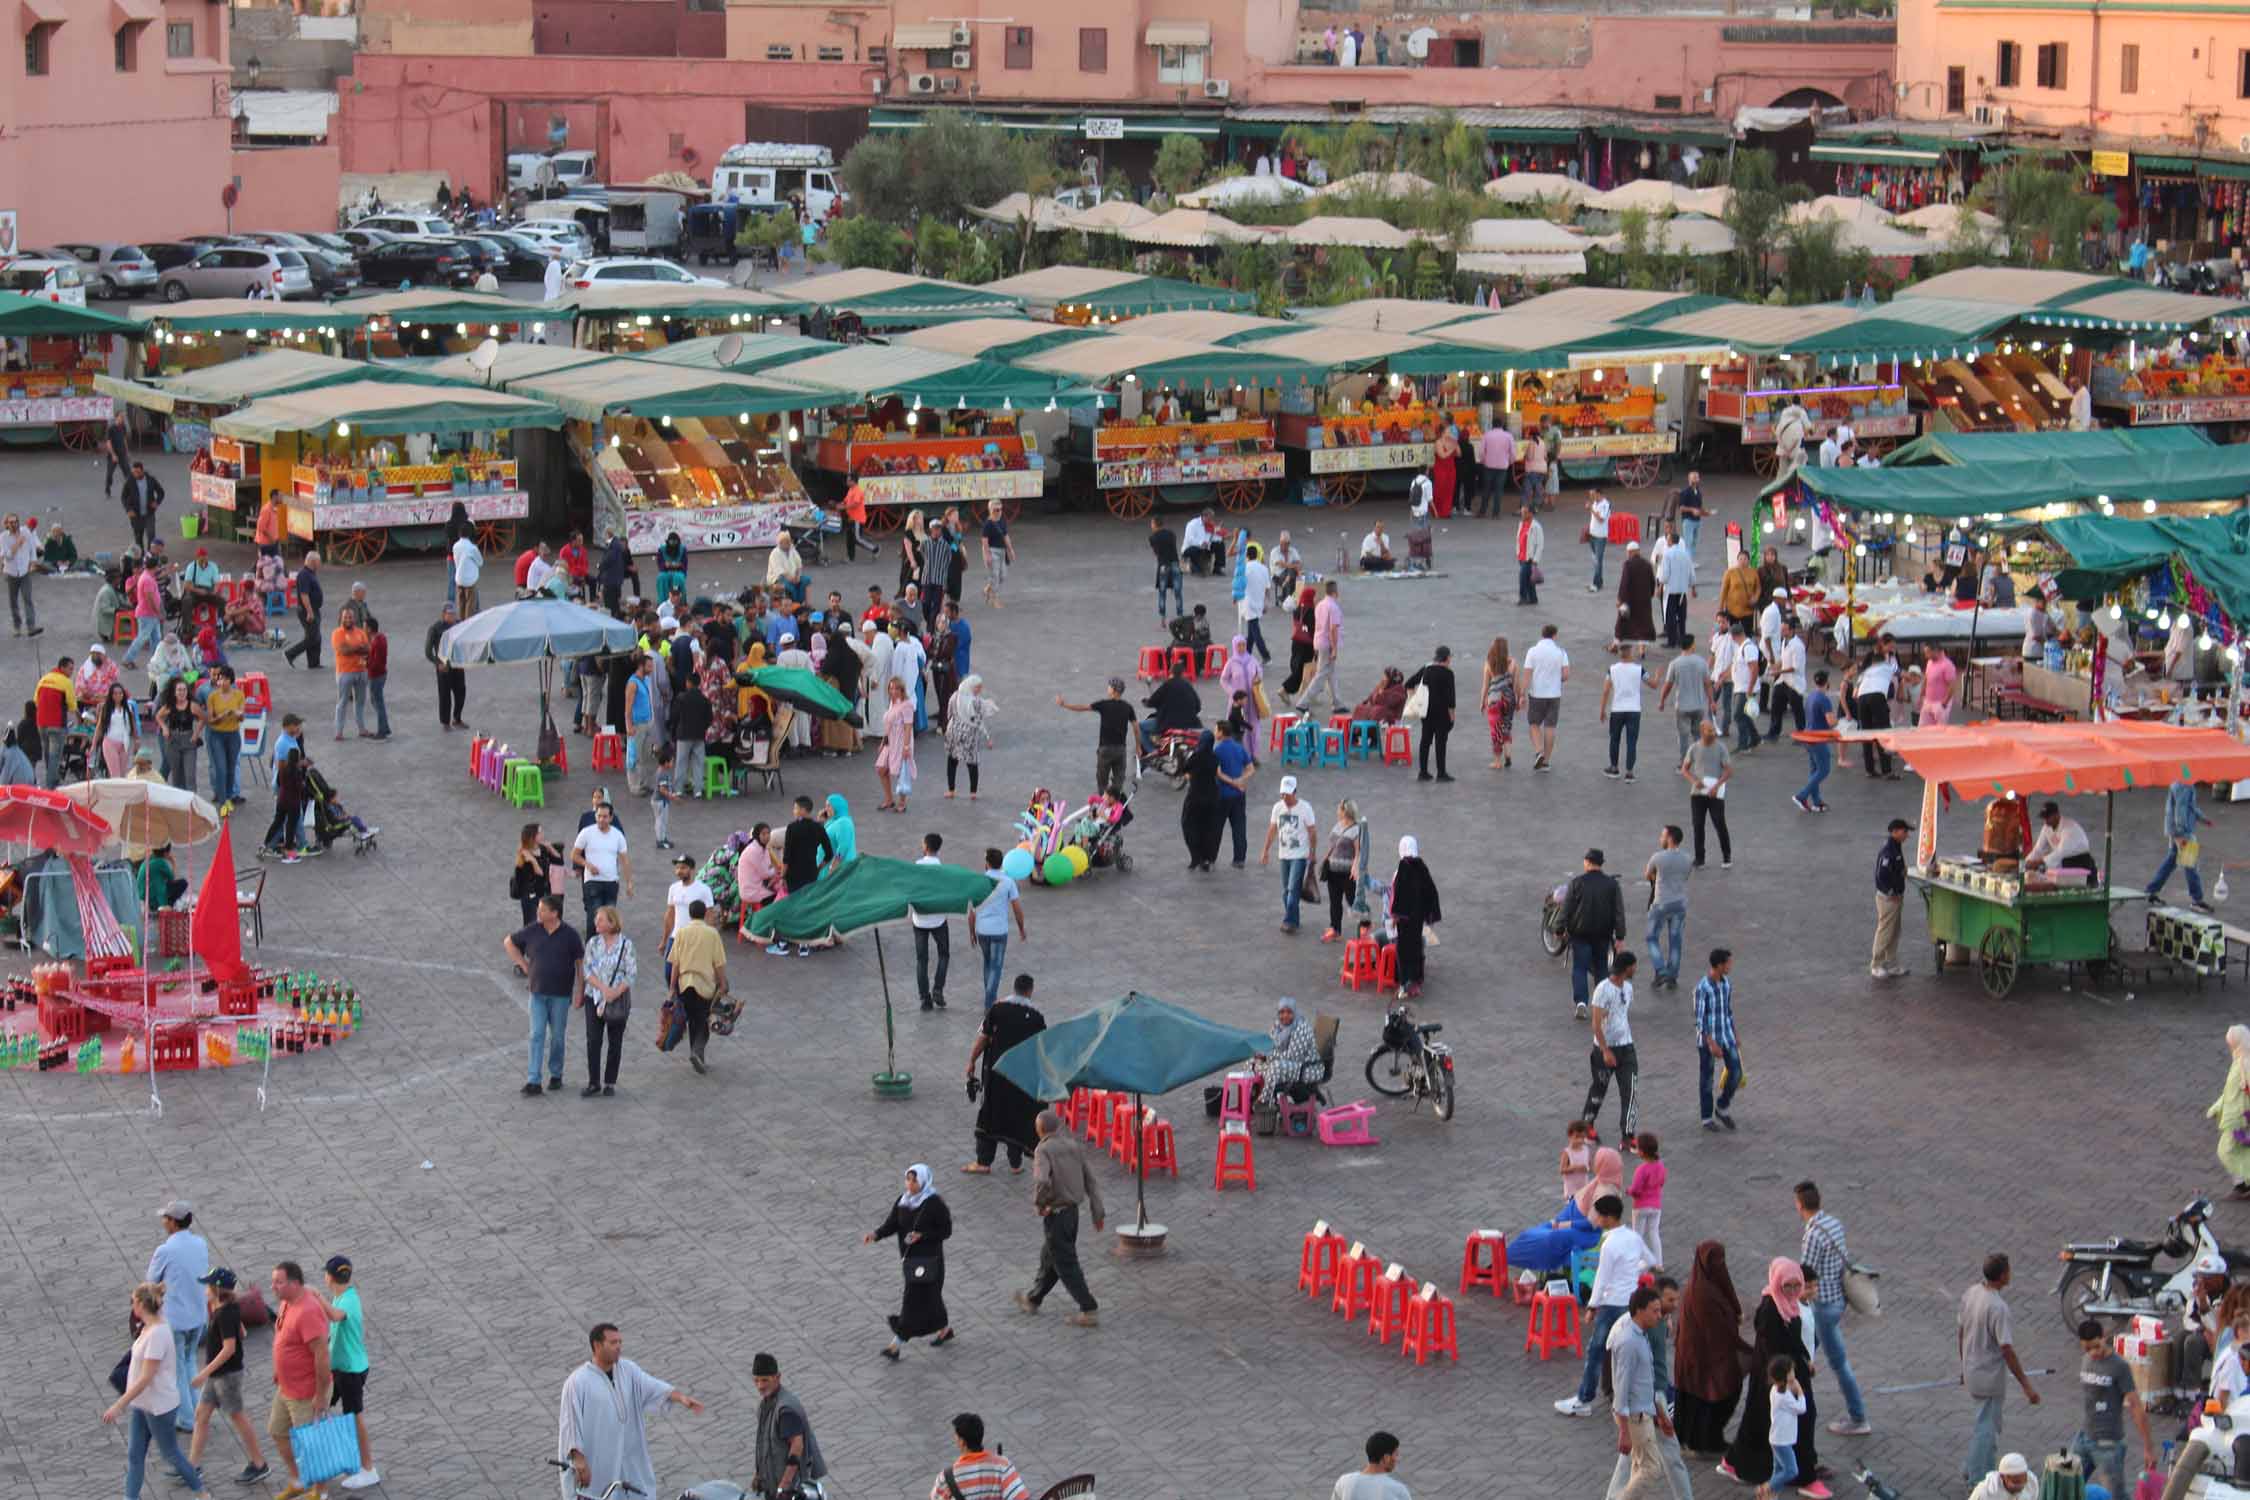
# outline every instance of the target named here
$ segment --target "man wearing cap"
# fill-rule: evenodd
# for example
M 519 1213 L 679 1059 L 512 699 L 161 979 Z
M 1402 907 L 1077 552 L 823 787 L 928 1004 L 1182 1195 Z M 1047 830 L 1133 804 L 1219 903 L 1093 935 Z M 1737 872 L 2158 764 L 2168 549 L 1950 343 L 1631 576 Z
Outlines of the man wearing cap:
M 241 1382 L 245 1367 L 243 1318 L 236 1297 L 238 1279 L 231 1269 L 219 1267 L 202 1276 L 208 1315 L 200 1350 L 202 1361 L 189 1382 L 201 1389 L 189 1451 L 191 1465 L 201 1470 L 203 1449 L 211 1427 L 209 1413 L 219 1412 L 230 1422 L 246 1454 L 246 1466 L 235 1478 L 239 1484 L 254 1484 L 270 1471 L 262 1456 L 255 1429 L 242 1407 Z
M 570 1467 L 559 1475 L 561 1500 L 574 1500 L 578 1494 L 604 1495 L 616 1483 L 633 1486 L 641 1496 L 655 1497 L 659 1491 L 647 1443 L 646 1418 L 669 1401 L 700 1415 L 703 1404 L 622 1357 L 622 1337 L 616 1325 L 603 1321 L 589 1331 L 590 1356 L 566 1380 L 561 1390 L 557 1459 Z
M 329 1325 L 329 1360 L 334 1382 L 333 1403 L 354 1419 L 361 1468 L 341 1481 L 344 1489 L 367 1489 L 381 1481 L 373 1460 L 364 1413 L 364 1396 L 369 1364 L 360 1296 L 353 1282 L 353 1262 L 341 1255 L 329 1258 L 323 1269 L 327 1298 L 325 1312 Z
M 2027 1460 L 2021 1453 L 2010 1453 L 2003 1456 L 1996 1467 L 1982 1479 L 1970 1493 L 1969 1500 L 2012 1500 L 2027 1493 L 2037 1495 L 2037 1489 L 2031 1485 L 2030 1472 Z
M 754 1448 L 753 1490 L 770 1497 L 794 1490 L 806 1479 L 823 1479 L 828 1471 L 802 1403 L 782 1385 L 777 1359 L 768 1352 L 755 1353 L 751 1369 L 753 1383 L 761 1398 L 756 1417 Z
M 1261 851 L 1260 865 L 1269 864 L 1278 844 L 1282 864 L 1283 916 L 1280 930 L 1285 934 L 1297 933 L 1304 876 L 1316 851 L 1319 834 L 1317 814 L 1311 806 L 1297 797 L 1298 778 L 1291 775 L 1281 778 L 1278 798 L 1271 808 L 1267 833 Z
M 193 1207 L 186 1199 L 173 1199 L 160 1208 L 160 1220 L 166 1236 L 151 1256 L 144 1280 L 164 1286 L 164 1319 L 174 1337 L 179 1401 L 174 1423 L 182 1432 L 193 1429 L 196 1396 L 192 1384 L 196 1349 L 205 1324 L 204 1296 L 196 1289 L 210 1269 L 209 1244 L 193 1230 Z
M 1595 983 L 1609 972 L 1611 956 L 1622 949 L 1626 936 L 1625 911 L 1620 885 L 1604 868 L 1605 854 L 1600 848 L 1588 848 L 1582 857 L 1582 871 L 1566 886 L 1562 915 L 1564 931 L 1572 947 L 1572 980 L 1575 1018 L 1584 1022 L 1589 1016 L 1590 991 Z
M 219 593 L 220 570 L 211 560 L 207 547 L 198 546 L 190 563 L 180 570 L 179 577 L 182 589 L 181 610 L 183 619 L 192 619 L 198 605 L 208 606 L 215 615 L 224 615 L 224 602 Z
M 88 647 L 85 658 L 69 679 L 78 701 L 90 705 L 100 704 L 106 696 L 108 686 L 119 680 L 118 669 L 108 658 L 106 646 L 98 640 Z
M 2057 801 L 2048 801 L 2042 805 L 2039 816 L 2042 827 L 2024 861 L 2026 870 L 2076 869 L 2092 872 L 2096 867 L 2085 828 L 2075 820 L 2064 816 Z

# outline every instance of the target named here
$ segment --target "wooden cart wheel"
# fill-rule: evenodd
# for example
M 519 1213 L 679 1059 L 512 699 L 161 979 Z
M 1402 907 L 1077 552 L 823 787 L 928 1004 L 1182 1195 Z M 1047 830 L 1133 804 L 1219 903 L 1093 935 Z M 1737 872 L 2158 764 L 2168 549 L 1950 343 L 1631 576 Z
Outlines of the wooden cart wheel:
M 59 428 L 59 439 L 66 449 L 76 452 L 90 452 L 96 450 L 100 443 L 101 429 L 98 424 L 86 423 L 66 423 Z
M 1613 480 L 1619 487 L 1629 490 L 1640 490 L 1648 488 L 1656 482 L 1660 460 L 1654 455 L 1636 455 L 1617 459 L 1613 467 Z
M 1751 470 L 1758 478 L 1770 481 L 1778 474 L 1780 466 L 1778 450 L 1771 444 L 1747 445 Z
M 867 534 L 875 536 L 886 536 L 901 529 L 905 522 L 906 507 L 891 505 L 869 506 L 864 530 Z
M 1980 978 L 1988 995 L 1996 999 L 2005 997 L 2012 989 L 2019 974 L 2020 940 L 2014 931 L 2004 928 L 1994 928 L 1987 931 L 1980 947 Z
M 1106 498 L 1109 510 L 1120 519 L 1135 520 L 1144 518 L 1151 514 L 1156 504 L 1156 493 L 1152 487 L 1133 486 L 1107 492 Z
M 326 536 L 325 555 L 328 563 L 348 567 L 358 567 L 372 563 L 381 557 L 387 548 L 388 530 L 382 527 L 331 532 Z
M 1329 506 L 1340 509 L 1350 509 L 1364 497 L 1367 487 L 1367 475 L 1359 470 L 1331 475 L 1323 484 L 1323 491 Z
M 1220 483 L 1217 488 L 1217 497 L 1222 508 L 1231 513 L 1243 513 L 1255 510 L 1261 505 L 1265 497 L 1266 486 L 1263 480 L 1238 480 Z
M 516 524 L 511 520 L 483 520 L 475 523 L 477 544 L 481 553 L 488 557 L 511 551 L 516 534 Z

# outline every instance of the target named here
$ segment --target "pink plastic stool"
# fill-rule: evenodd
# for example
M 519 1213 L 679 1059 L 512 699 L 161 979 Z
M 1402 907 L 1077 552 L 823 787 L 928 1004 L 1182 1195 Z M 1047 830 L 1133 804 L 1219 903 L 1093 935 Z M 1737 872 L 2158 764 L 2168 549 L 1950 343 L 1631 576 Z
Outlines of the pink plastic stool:
M 1246 1130 L 1250 1121 L 1252 1092 L 1255 1081 L 1255 1074 L 1229 1073 L 1223 1081 L 1220 1118 L 1222 1132 L 1230 1122 L 1239 1122 Z

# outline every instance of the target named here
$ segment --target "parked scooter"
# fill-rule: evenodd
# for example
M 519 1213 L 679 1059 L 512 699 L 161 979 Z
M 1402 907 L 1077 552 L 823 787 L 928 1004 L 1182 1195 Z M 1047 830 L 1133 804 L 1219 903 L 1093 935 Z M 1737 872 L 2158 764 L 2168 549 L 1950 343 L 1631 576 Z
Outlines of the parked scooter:
M 2121 1321 L 2140 1314 L 2171 1317 L 2189 1306 L 2198 1277 L 2236 1274 L 2235 1258 L 2219 1245 L 2209 1227 L 2210 1201 L 2198 1196 L 2168 1221 L 2159 1241 L 2141 1241 L 2115 1237 L 2105 1240 L 2068 1243 L 2058 1254 L 2064 1266 L 2056 1289 L 2064 1324 L 2071 1331 L 2087 1318 Z M 2157 1266 L 2159 1257 L 2185 1260 L 2172 1269 Z

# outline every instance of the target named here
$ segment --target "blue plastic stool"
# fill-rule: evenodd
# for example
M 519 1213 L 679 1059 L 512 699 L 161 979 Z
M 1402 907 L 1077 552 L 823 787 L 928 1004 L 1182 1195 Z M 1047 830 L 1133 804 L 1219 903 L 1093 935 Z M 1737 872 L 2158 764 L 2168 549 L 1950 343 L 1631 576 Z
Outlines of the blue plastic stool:
M 1571 1285 L 1582 1300 L 1590 1296 L 1598 1267 L 1599 1250 L 1597 1246 L 1571 1252 L 1569 1264 Z
M 1289 727 L 1284 736 L 1282 760 L 1283 765 L 1300 764 L 1310 767 L 1315 764 L 1314 738 L 1315 727 L 1308 724 L 1300 724 Z
M 1354 720 L 1350 727 L 1349 751 L 1354 758 L 1371 759 L 1379 753 L 1378 737 L 1381 726 L 1378 721 L 1364 720 Z
M 1348 768 L 1346 732 L 1340 729 L 1329 727 L 1322 727 L 1319 732 L 1320 737 L 1317 764 L 1324 767 Z

